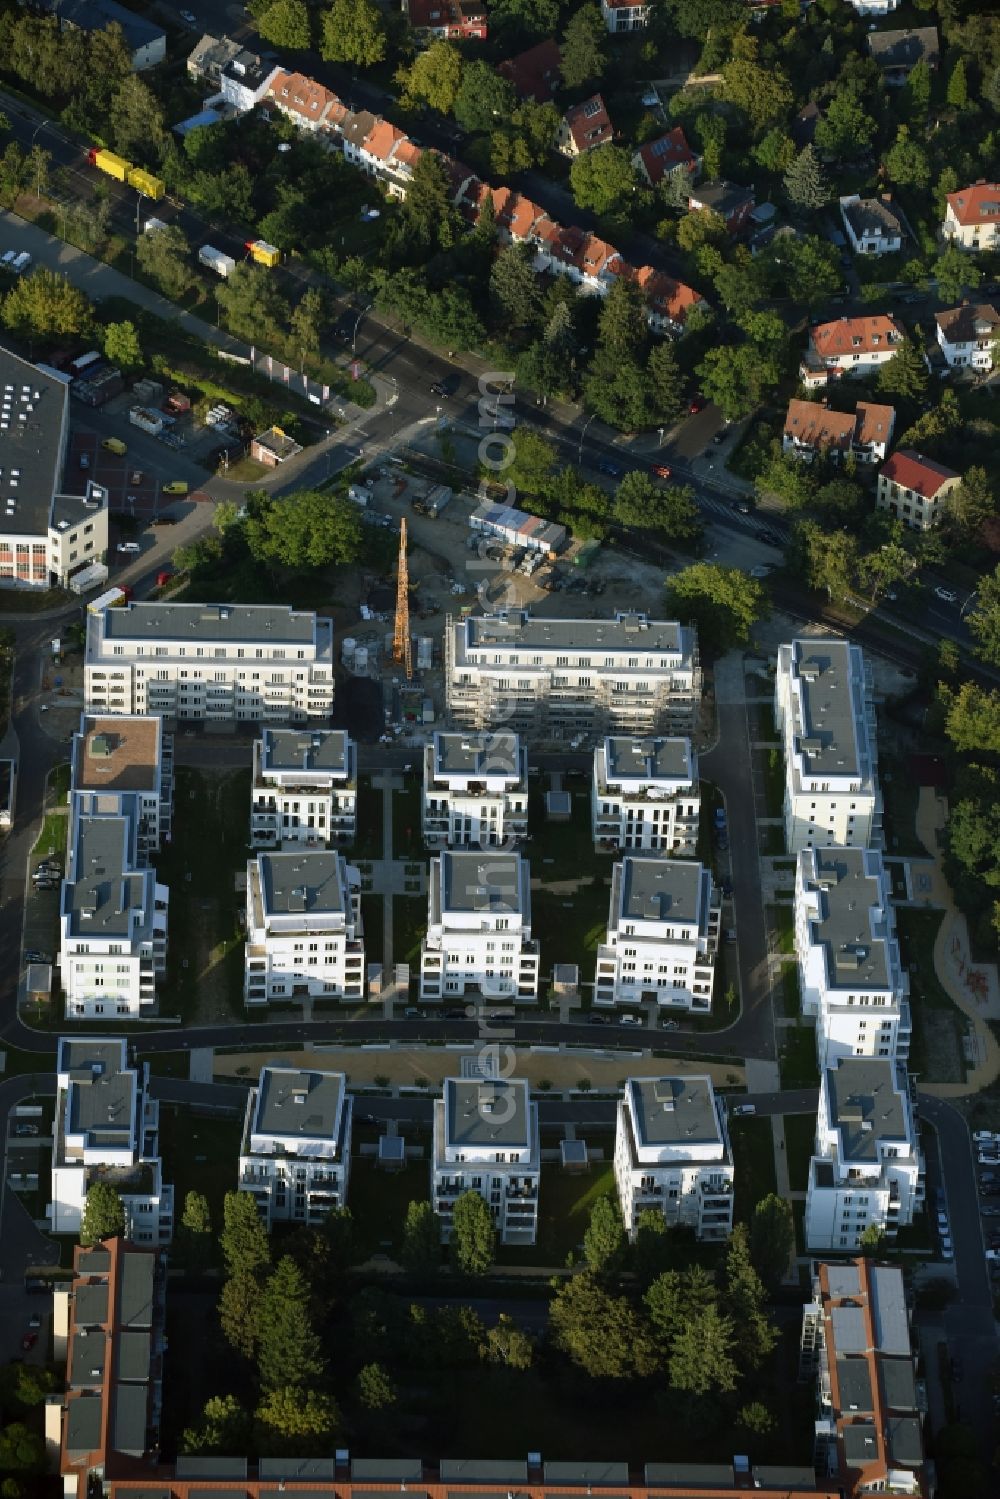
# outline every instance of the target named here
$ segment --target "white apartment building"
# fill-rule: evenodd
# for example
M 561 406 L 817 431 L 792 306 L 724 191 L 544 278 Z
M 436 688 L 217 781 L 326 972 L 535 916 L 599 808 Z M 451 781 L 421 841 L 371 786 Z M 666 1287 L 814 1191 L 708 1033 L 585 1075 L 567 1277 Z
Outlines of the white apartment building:
M 66 470 L 70 439 L 69 386 L 57 373 L 35 365 L 0 346 L 0 588 L 47 588 L 55 584 L 66 586 L 72 573 L 103 559 L 108 547 L 108 491 L 78 471 L 71 479 Z
M 811 327 L 808 346 L 801 363 L 799 373 L 802 383 L 808 388 L 825 385 L 831 380 L 856 377 L 865 378 L 877 372 L 879 366 L 891 359 L 905 340 L 905 331 L 893 316 L 883 314 L 841 318 Z
M 156 984 L 166 971 L 169 890 L 157 881 L 153 870 L 140 865 L 137 815 L 133 807 L 118 815 L 75 814 L 71 823 L 66 874 L 60 893 L 60 968 L 66 1019 L 145 1015 L 151 1013 L 156 997 Z
M 942 226 L 943 237 L 962 248 L 974 251 L 990 250 L 1000 243 L 1000 183 L 980 181 L 947 196 L 945 217 Z
M 870 16 L 887 15 L 896 9 L 902 0 L 849 0 L 855 10 L 862 16 Z
M 332 1210 L 346 1207 L 351 1157 L 352 1106 L 344 1074 L 273 1065 L 261 1068 L 258 1085 L 249 1092 L 240 1152 L 238 1189 L 252 1194 L 268 1232 L 277 1221 L 313 1227 Z
M 422 832 L 425 844 L 432 848 L 490 848 L 513 845 L 527 836 L 528 820 L 527 750 L 515 732 L 437 732 L 423 750 Z
M 365 970 L 359 875 L 333 850 L 261 853 L 247 865 L 245 971 L 245 1005 L 258 1006 L 273 1002 L 292 1003 L 313 999 L 360 1001 L 364 996 Z
M 880 469 L 877 482 L 876 509 L 887 513 L 910 529 L 925 531 L 940 523 L 947 509 L 948 498 L 961 482 L 960 474 L 910 449 L 899 448 L 893 453 Z
M 447 619 L 445 638 L 447 708 L 454 723 L 478 729 L 497 724 L 538 739 L 577 739 L 612 732 L 639 734 L 692 731 L 700 701 L 702 680 L 695 630 L 674 622 L 652 621 L 643 613 L 618 613 L 611 619 L 536 619 L 526 610 L 510 609 L 494 615 Z
M 734 1167 L 723 1103 L 716 1096 L 709 1076 L 669 1077 L 628 1079 L 618 1105 L 614 1159 L 615 1178 L 624 1225 L 631 1239 L 635 1238 L 639 1215 L 648 1208 L 662 1214 L 668 1226 L 683 1224 L 693 1229 L 699 1240 L 722 1239 L 732 1231 Z
M 908 973 L 902 965 L 891 900 L 891 882 L 880 852 L 871 848 L 826 847 L 803 850 L 797 858 L 794 931 L 803 1015 L 815 1017 L 817 1051 L 820 1068 L 850 1056 L 882 1057 L 905 1064 L 909 1051 L 911 1031 Z
M 183 720 L 226 722 L 259 720 L 297 723 L 329 719 L 334 697 L 334 661 L 331 619 L 277 605 L 211 605 L 152 602 L 132 603 L 88 613 L 85 661 L 85 699 L 89 713 L 148 714 Z
M 937 341 L 950 368 L 967 368 L 987 372 L 993 368 L 994 343 L 1000 329 L 1000 313 L 992 304 L 963 305 L 935 314 Z
M 615 3 L 615 0 L 601 0 L 601 11 L 607 31 L 612 34 L 618 34 L 645 29 L 648 24 L 650 5 L 647 0 L 637 0 L 637 3 Z
M 352 843 L 356 832 L 357 796 L 356 747 L 344 730 L 307 729 L 303 730 L 265 728 L 253 747 L 253 777 L 251 795 L 250 840 L 253 847 L 271 847 L 299 843 L 307 846 Z
M 169 1245 L 173 1235 L 174 1187 L 163 1183 L 159 1141 L 159 1103 L 148 1094 L 148 1065 L 139 1070 L 129 1066 L 125 1038 L 59 1038 L 57 1053 L 57 1093 L 53 1131 L 50 1205 L 47 1211 L 52 1233 L 78 1235 L 89 1186 L 103 1180 L 119 1191 L 125 1211 L 126 1237 L 136 1244 Z
M 164 733 L 163 719 L 155 716 L 82 714 L 79 731 L 73 736 L 71 755 L 71 798 L 73 815 L 127 815 L 132 808 L 136 817 L 138 858 L 141 864 L 147 863 L 149 855 L 162 847 L 171 836 L 173 776 L 173 737 Z
M 220 70 L 219 83 L 223 99 L 239 113 L 249 112 L 264 99 L 273 80 L 281 70 L 271 60 L 267 60 L 246 49 L 238 51 Z
M 887 1058 L 845 1057 L 822 1069 L 814 1155 L 810 1160 L 805 1217 L 805 1238 L 808 1251 L 857 1251 L 864 1231 L 873 1226 L 885 1231 L 887 1238 L 893 1240 L 899 1227 L 908 1225 L 924 1200 L 924 1168 L 904 1068 Z
M 721 914 L 721 900 L 713 885 L 710 871 L 691 861 L 629 855 L 613 867 L 607 939 L 597 950 L 594 1002 L 596 1006 L 638 1005 L 651 1000 L 664 1010 L 707 1014 L 711 1007 Z
M 470 995 L 532 1003 L 538 998 L 539 944 L 531 935 L 530 870 L 519 854 L 507 852 L 444 851 L 431 861 L 429 886 L 427 931 L 421 948 L 420 999 L 435 1001 Z
M 442 1097 L 434 1102 L 431 1180 L 431 1199 L 435 1211 L 441 1216 L 443 1240 L 449 1240 L 455 1201 L 467 1191 L 476 1191 L 488 1205 L 501 1244 L 533 1244 L 536 1238 L 541 1165 L 537 1104 L 531 1101 L 527 1080 L 521 1079 L 446 1078 Z
M 700 799 L 697 759 L 689 738 L 638 738 L 610 735 L 595 749 L 592 786 L 592 824 L 594 841 L 598 849 L 619 848 L 693 856 L 697 845 Z
M 797 854 L 805 848 L 833 845 L 858 847 L 881 846 L 882 801 L 877 782 L 877 748 L 871 677 L 860 648 L 843 640 L 821 638 L 797 640 L 779 647 L 775 691 L 775 715 L 784 750 L 786 784 L 784 804 L 785 835 L 788 852 Z

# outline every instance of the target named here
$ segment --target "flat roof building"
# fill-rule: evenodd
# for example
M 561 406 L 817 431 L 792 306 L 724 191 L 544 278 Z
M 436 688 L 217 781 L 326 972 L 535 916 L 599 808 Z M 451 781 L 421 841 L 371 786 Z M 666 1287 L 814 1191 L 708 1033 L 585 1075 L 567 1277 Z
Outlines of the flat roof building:
M 301 730 L 265 728 L 261 737 L 254 742 L 250 834 L 253 847 L 281 846 L 297 843 L 310 846 L 352 843 L 356 832 L 357 794 L 356 747 L 345 731 L 309 728 Z
M 251 1007 L 272 1002 L 294 1003 L 309 999 L 360 1001 L 364 996 L 364 953 L 360 901 L 360 876 L 336 851 L 302 851 L 258 854 L 247 866 L 245 972 L 245 1003 Z
M 441 1218 L 444 1238 L 449 1238 L 455 1201 L 467 1191 L 477 1191 L 488 1204 L 501 1243 L 535 1243 L 541 1166 L 537 1104 L 533 1102 L 525 1079 L 446 1078 L 443 1097 L 434 1101 L 432 1204 Z
M 696 852 L 700 803 L 697 757 L 688 738 L 609 736 L 595 749 L 591 799 L 594 842 L 597 847 L 642 850 L 688 856 Z
M 262 1067 L 257 1087 L 249 1092 L 239 1163 L 239 1190 L 252 1193 L 268 1231 L 276 1221 L 315 1226 L 332 1210 L 346 1207 L 351 1155 L 352 1103 L 344 1074 L 274 1065 Z
M 423 749 L 422 829 L 424 840 L 429 847 L 478 848 L 509 846 L 527 836 L 528 810 L 527 750 L 516 733 L 467 730 L 463 732 L 436 732 Z
M 722 905 L 709 871 L 693 861 L 629 855 L 613 866 L 607 938 L 597 949 L 594 1005 L 638 1005 L 649 1002 L 668 1012 L 678 1010 L 707 1014 L 711 1007 Z
M 135 808 L 139 859 L 145 864 L 148 855 L 170 838 L 173 782 L 173 737 L 164 733 L 163 719 L 149 715 L 106 715 L 82 714 L 79 731 L 73 736 L 71 755 L 71 797 L 75 813 L 124 815 L 130 807 Z
M 614 1160 L 615 1178 L 625 1229 L 634 1239 L 640 1214 L 648 1209 L 662 1214 L 668 1226 L 682 1224 L 693 1229 L 699 1240 L 726 1238 L 732 1229 L 734 1168 L 724 1109 L 708 1076 L 669 1077 L 629 1078 L 618 1106 Z
M 431 860 L 429 887 L 427 931 L 421 948 L 420 996 L 425 1000 L 445 1000 L 469 995 L 534 1003 L 538 994 L 539 945 L 531 930 L 530 868 L 517 853 L 457 850 L 443 852 Z

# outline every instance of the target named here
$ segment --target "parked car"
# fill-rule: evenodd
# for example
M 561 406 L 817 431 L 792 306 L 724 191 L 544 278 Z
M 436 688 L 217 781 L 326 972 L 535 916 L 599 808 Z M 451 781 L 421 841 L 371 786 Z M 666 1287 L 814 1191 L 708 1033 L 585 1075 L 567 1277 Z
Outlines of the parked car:
M 163 493 L 171 495 L 180 496 L 187 495 L 189 488 L 187 481 L 179 480 L 175 480 L 169 482 L 163 486 Z
M 467 1014 L 465 1009 L 460 1007 L 454 1007 L 448 1009 L 445 1013 L 445 1018 L 451 1020 L 463 1020 L 468 1018 Z
M 37 1137 L 40 1133 L 38 1125 L 30 1122 L 21 1122 L 16 1124 L 13 1132 L 16 1138 L 28 1138 Z
M 981 1216 L 986 1217 L 1000 1217 L 1000 1207 L 995 1207 L 986 1205 L 982 1205 L 980 1209 Z
M 144 476 L 143 470 L 132 470 L 130 474 L 129 483 L 133 486 L 137 486 L 142 484 Z
M 734 944 L 737 940 L 737 932 L 735 928 L 728 928 L 725 932 L 725 940 L 727 943 Z
M 606 1016 L 592 1013 L 587 1018 L 587 1023 L 591 1025 L 606 1026 L 610 1023 Z
M 949 604 L 953 604 L 957 602 L 957 592 L 939 585 L 934 588 L 934 595 L 940 600 Z
M 727 833 L 723 831 L 716 834 L 716 846 L 720 852 L 724 852 L 728 851 L 730 845 Z
M 731 898 L 733 894 L 733 886 L 732 881 L 728 879 L 725 879 L 720 882 L 720 888 L 724 897 Z
M 666 1031 L 675 1031 L 679 1029 L 679 1022 L 672 1019 L 664 1019 L 662 1022 L 662 1029 Z
M 403 1013 L 405 1019 L 414 1020 L 420 1020 L 425 1018 L 423 1011 L 416 1007 L 412 1006 L 406 1006 Z
M 136 555 L 140 553 L 140 547 L 139 543 L 132 541 L 126 542 L 119 542 L 116 547 L 116 553 L 126 555 Z
M 620 465 L 608 459 L 601 459 L 597 465 L 599 471 L 612 477 L 618 478 L 622 476 L 623 470 Z
M 639 1016 L 631 1014 L 622 1014 L 619 1018 L 619 1024 L 628 1027 L 644 1027 L 645 1023 L 644 1019 Z
M 38 1343 L 38 1333 L 33 1331 L 28 1331 L 23 1336 L 21 1342 L 21 1348 L 25 1351 L 30 1351 Z
M 29 1317 L 29 1330 L 40 1330 L 42 1321 L 41 1313 L 35 1312 Z
M 745 498 L 740 498 L 733 502 L 733 507 L 739 514 L 748 515 L 751 513 L 751 506 L 749 500 Z
M 725 808 L 721 806 L 716 806 L 713 813 L 714 825 L 717 830 L 721 831 L 726 828 L 726 813 Z
M 460 375 L 453 373 L 445 376 L 441 379 L 432 383 L 430 390 L 433 395 L 447 397 L 455 395 L 460 385 Z
M 734 1117 L 738 1117 L 751 1116 L 757 1113 L 755 1104 L 741 1104 L 733 1107 L 731 1112 Z
M 706 404 L 706 399 L 702 394 L 698 393 L 690 399 L 688 410 L 690 415 L 696 414 L 703 410 Z
M 53 891 L 59 889 L 59 881 L 48 878 L 40 878 L 36 877 L 34 882 L 36 890 L 43 891 Z
M 654 464 L 651 470 L 654 476 L 663 479 L 670 479 L 672 470 L 668 464 Z
M 51 959 L 49 955 L 39 950 L 30 949 L 25 951 L 23 960 L 27 963 L 50 963 Z
M 947 1235 L 942 1235 L 940 1241 L 940 1256 L 942 1260 L 949 1262 L 954 1259 L 954 1252 L 951 1238 Z
M 81 453 L 79 456 L 79 468 L 85 471 L 89 469 L 91 465 L 91 459 L 89 454 L 85 453 Z
M 981 1131 L 973 1132 L 972 1136 L 973 1142 L 979 1145 L 989 1144 L 995 1142 L 1000 1142 L 1000 1135 L 990 1131 Z

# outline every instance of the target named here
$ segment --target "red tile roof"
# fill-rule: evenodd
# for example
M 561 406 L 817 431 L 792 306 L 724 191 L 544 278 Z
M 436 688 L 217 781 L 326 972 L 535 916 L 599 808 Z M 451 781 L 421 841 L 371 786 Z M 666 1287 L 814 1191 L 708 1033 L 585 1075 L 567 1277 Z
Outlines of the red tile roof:
M 590 98 L 568 109 L 562 119 L 579 153 L 610 142 L 613 138 L 613 127 L 601 94 L 596 94 Z
M 560 80 L 561 56 L 558 44 L 551 38 L 524 52 L 499 64 L 498 71 L 512 83 L 521 98 L 531 97 L 540 103 L 549 101 Z
M 268 89 L 268 97 L 273 99 L 282 109 L 287 110 L 307 120 L 316 121 L 322 119 L 326 108 L 338 102 L 336 95 L 322 85 L 299 73 L 277 72 Z
M 703 300 L 701 295 L 685 284 L 668 275 L 649 266 L 644 266 L 636 269 L 623 262 L 620 273 L 639 287 L 647 303 L 655 313 L 677 323 L 683 322 L 689 310 Z
M 886 443 L 890 442 L 895 418 L 895 410 L 893 406 L 860 401 L 857 405 L 857 429 L 855 435 L 855 442 L 858 446 L 865 447 L 879 443 Z
M 383 162 L 387 161 L 391 154 L 395 145 L 407 139 L 403 132 L 386 120 L 379 120 L 363 142 L 363 148 L 366 153 Z
M 682 165 L 693 171 L 697 166 L 698 159 L 691 149 L 681 127 L 677 126 L 667 134 L 643 146 L 636 154 L 635 160 L 639 163 L 651 186 L 656 187 L 664 176 Z
M 962 190 L 947 195 L 947 203 L 957 221 L 965 227 L 993 221 L 1000 218 L 1000 183 L 979 182 Z
M 911 449 L 899 449 L 887 460 L 880 470 L 880 475 L 907 489 L 912 490 L 926 499 L 934 498 L 946 482 L 960 477 L 957 473 L 923 456 Z
M 817 354 L 823 359 L 832 359 L 844 355 L 884 350 L 903 340 L 904 331 L 890 315 L 845 317 L 814 327 L 811 331 L 811 342 Z
M 832 448 L 845 450 L 849 449 L 854 434 L 856 415 L 832 410 L 819 403 L 792 398 L 788 405 L 784 427 L 784 436 L 796 439 L 806 446 Z

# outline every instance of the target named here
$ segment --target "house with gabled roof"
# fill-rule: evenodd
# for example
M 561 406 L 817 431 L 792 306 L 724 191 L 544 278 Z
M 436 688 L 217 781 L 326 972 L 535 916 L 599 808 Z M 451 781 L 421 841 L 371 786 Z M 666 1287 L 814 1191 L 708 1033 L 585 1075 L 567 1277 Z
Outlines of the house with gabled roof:
M 800 380 L 808 388 L 824 385 L 828 380 L 846 376 L 867 376 L 893 356 L 905 339 L 905 331 L 892 316 L 884 314 L 842 318 L 813 327 L 810 332 L 809 345 L 800 365 Z
M 327 88 L 302 74 L 278 71 L 271 79 L 264 97 L 267 104 L 286 116 L 298 127 L 310 131 L 315 131 L 325 126 L 327 116 L 332 106 L 339 102 L 336 95 Z
M 938 32 L 935 26 L 909 29 L 870 31 L 867 38 L 869 51 L 881 70 L 886 84 L 897 87 L 904 85 L 912 69 L 920 62 L 924 62 L 932 71 L 937 69 L 940 58 L 940 50 Z
M 993 350 L 1000 326 L 1000 313 L 993 304 L 963 304 L 958 307 L 934 314 L 937 327 L 937 341 L 949 367 L 990 371 L 994 364 Z
M 702 182 L 689 198 L 688 211 L 709 211 L 718 214 L 724 221 L 729 234 L 735 236 L 741 234 L 748 226 L 751 214 L 755 205 L 754 189 L 722 180 Z
M 889 458 L 879 472 L 876 508 L 902 521 L 908 528 L 924 531 L 939 523 L 945 510 L 948 496 L 961 482 L 960 474 L 910 449 L 900 449 Z
M 701 158 L 692 150 L 681 127 L 677 126 L 666 134 L 644 145 L 632 157 L 634 167 L 643 176 L 650 187 L 654 188 L 667 178 L 677 173 L 685 173 L 692 182 L 701 170 Z
M 488 18 L 486 5 L 480 0 L 402 0 L 402 9 L 413 31 L 423 38 L 440 38 L 450 40 L 486 40 L 488 35 Z
M 793 399 L 788 404 L 782 439 L 782 451 L 810 463 L 817 454 L 822 454 L 836 462 L 850 454 L 859 462 L 875 462 L 884 459 L 891 439 L 895 416 L 894 407 L 859 401 L 854 412 L 833 411 L 824 403 Z
M 555 141 L 556 147 L 562 154 L 572 158 L 613 140 L 614 131 L 604 101 L 599 93 L 590 98 L 569 108 L 561 120 Z
M 651 6 L 648 0 L 601 0 L 601 12 L 607 31 L 611 34 L 621 34 L 647 28 Z
M 688 313 L 696 306 L 704 302 L 704 298 L 695 290 L 671 276 L 647 265 L 636 269 L 624 263 L 620 273 L 635 284 L 643 295 L 647 310 L 647 322 L 653 332 L 677 336 L 682 332 Z
M 941 228 L 944 237 L 961 248 L 975 251 L 994 248 L 1000 244 L 1000 183 L 980 181 L 947 196 L 945 217 Z
M 561 81 L 561 53 L 556 40 L 549 38 L 498 65 L 498 72 L 511 82 L 521 99 L 531 98 L 540 103 L 549 102 Z

